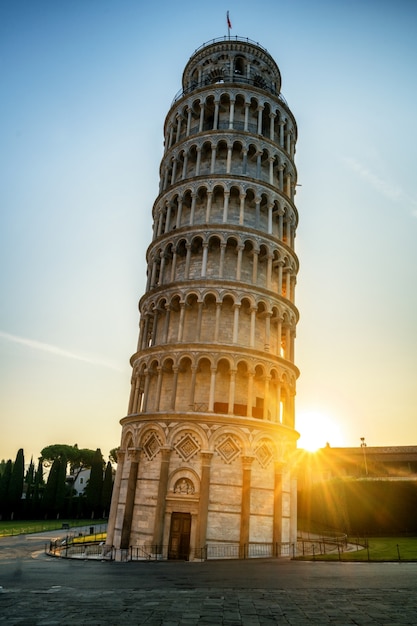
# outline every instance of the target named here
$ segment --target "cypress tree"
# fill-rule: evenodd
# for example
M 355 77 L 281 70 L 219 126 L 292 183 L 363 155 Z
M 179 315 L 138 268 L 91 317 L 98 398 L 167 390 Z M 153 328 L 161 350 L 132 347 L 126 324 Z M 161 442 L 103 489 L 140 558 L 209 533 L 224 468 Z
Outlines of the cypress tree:
M 39 459 L 37 469 L 35 473 L 34 480 L 33 492 L 32 503 L 32 516 L 36 517 L 40 516 L 40 502 L 42 498 L 44 486 L 43 471 L 43 464 L 42 459 Z
M 0 481 L 0 509 L 1 517 L 4 518 L 9 516 L 10 512 L 9 492 L 9 488 L 12 472 L 12 462 L 10 458 L 5 465 L 4 470 L 1 476 Z
M 12 472 L 9 485 L 9 493 L 8 497 L 11 509 L 12 517 L 16 514 L 19 514 L 21 507 L 21 502 L 23 490 L 24 476 L 24 453 L 22 447 L 17 453 L 15 462 L 13 466 Z
M 103 467 L 104 463 L 101 450 L 97 449 L 93 458 L 91 467 L 90 478 L 87 485 L 86 492 L 87 505 L 90 511 L 92 518 L 100 514 L 101 497 L 103 485 Z
M 111 502 L 112 493 L 113 487 L 113 475 L 112 466 L 109 460 L 107 464 L 104 476 L 101 498 L 101 508 L 103 512 L 103 517 L 107 517 L 109 513 Z

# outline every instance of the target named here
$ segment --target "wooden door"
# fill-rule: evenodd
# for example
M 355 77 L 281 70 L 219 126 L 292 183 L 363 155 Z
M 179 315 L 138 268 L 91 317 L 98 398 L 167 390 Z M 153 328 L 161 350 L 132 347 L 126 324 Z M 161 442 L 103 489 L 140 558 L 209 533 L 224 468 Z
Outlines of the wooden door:
M 170 540 L 169 538 L 168 557 L 170 559 L 183 560 L 188 560 L 189 558 L 190 537 L 191 523 L 191 513 L 180 513 L 174 512 L 171 517 Z

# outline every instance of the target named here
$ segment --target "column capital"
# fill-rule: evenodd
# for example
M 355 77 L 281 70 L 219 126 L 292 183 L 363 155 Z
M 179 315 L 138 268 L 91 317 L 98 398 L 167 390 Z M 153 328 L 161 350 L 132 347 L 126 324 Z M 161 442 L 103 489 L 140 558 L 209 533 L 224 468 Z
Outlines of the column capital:
M 130 461 L 133 462 L 138 462 L 139 460 L 140 453 L 142 449 L 141 447 L 131 447 L 127 449 L 127 455 Z
M 243 470 L 250 470 L 255 457 L 243 455 L 245 456 L 242 456 L 242 464 Z
M 204 466 L 209 466 L 214 453 L 211 451 L 201 451 L 200 454 L 202 461 Z

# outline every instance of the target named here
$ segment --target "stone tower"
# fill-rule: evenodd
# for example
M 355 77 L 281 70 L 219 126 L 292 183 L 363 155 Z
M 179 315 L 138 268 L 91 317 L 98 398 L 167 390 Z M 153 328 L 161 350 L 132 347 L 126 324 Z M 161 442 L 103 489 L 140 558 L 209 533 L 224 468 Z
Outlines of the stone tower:
M 130 360 L 133 369 L 128 415 L 121 420 L 122 432 L 107 541 L 122 553 L 133 545 L 136 554 L 189 559 L 216 556 L 257 554 L 261 548 L 268 554 L 296 538 L 296 484 L 289 464 L 299 434 L 294 430 L 294 400 L 298 371 L 294 363 L 294 341 L 298 312 L 293 301 L 299 261 L 293 249 L 298 217 L 294 202 L 297 175 L 294 159 L 297 131 L 296 122 L 282 94 L 280 70 L 268 52 L 257 43 L 241 38 L 220 38 L 196 49 L 183 71 L 182 88 L 172 103 L 164 124 L 164 152 L 160 167 L 160 190 L 153 207 L 153 237 L 147 251 L 147 287 L 140 301 L 140 331 L 137 350 Z

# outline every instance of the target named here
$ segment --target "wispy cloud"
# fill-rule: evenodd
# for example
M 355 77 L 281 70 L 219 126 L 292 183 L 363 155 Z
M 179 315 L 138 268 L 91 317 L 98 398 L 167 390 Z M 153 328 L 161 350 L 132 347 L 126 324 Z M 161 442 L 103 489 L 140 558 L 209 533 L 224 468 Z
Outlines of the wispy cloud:
M 75 360 L 112 369 L 114 370 L 121 371 L 121 368 L 108 360 L 93 356 L 72 352 L 64 349 L 58 346 L 19 336 L 0 331 L 0 338 L 10 342 L 19 344 L 32 349 L 49 353 L 63 358 Z
M 369 183 L 375 190 L 389 199 L 396 202 L 403 202 L 408 204 L 411 208 L 411 215 L 417 218 L 417 201 L 409 197 L 400 186 L 392 184 L 391 182 L 383 179 L 378 176 L 358 161 L 350 157 L 343 157 L 343 161 L 348 167 L 359 175 L 363 179 Z

